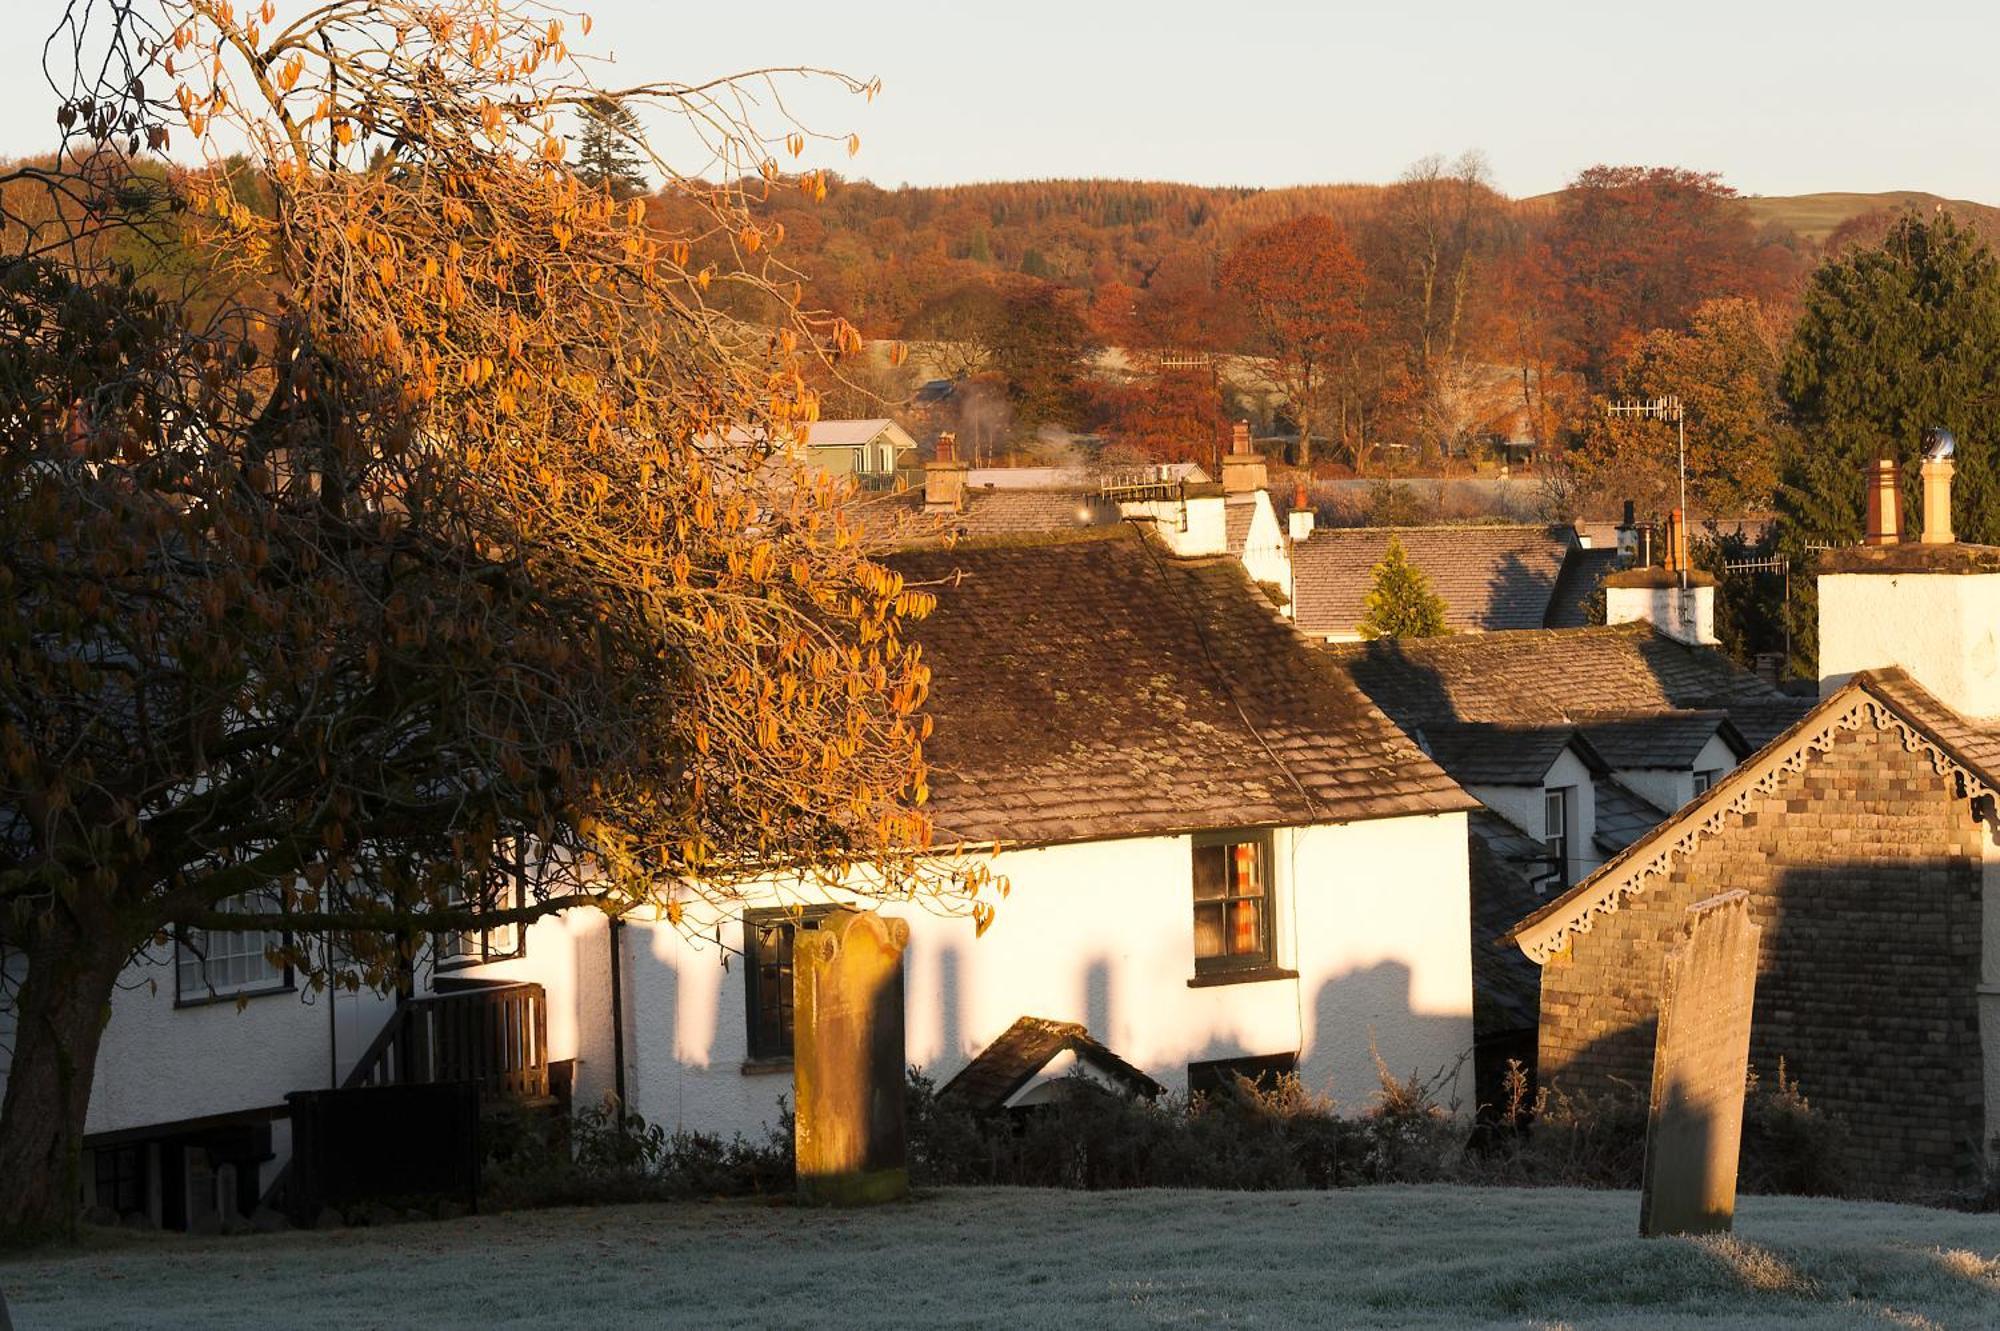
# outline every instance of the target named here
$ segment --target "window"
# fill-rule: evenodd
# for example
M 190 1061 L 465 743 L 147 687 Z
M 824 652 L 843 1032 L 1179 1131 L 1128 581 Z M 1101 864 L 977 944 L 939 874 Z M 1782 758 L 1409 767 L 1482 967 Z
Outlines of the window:
M 1187 1066 L 1189 1094 L 1203 1094 L 1213 1096 L 1232 1086 L 1236 1077 L 1244 1077 L 1267 1091 L 1274 1087 L 1279 1077 L 1295 1072 L 1297 1067 L 1296 1052 L 1191 1063 Z
M 123 1216 L 146 1213 L 149 1201 L 147 1147 L 142 1144 L 97 1148 L 92 1152 L 94 1176 L 93 1196 L 95 1204 Z
M 1715 769 L 1696 770 L 1693 775 L 1693 794 L 1698 797 L 1710 790 L 1720 778 L 1721 772 Z
M 286 946 L 287 936 L 281 931 L 235 931 L 182 928 L 176 932 L 176 997 L 180 1004 L 197 1004 L 225 998 L 289 990 L 294 982 L 289 965 L 271 960 L 270 953 Z M 273 908 L 269 896 L 256 894 L 234 897 L 217 905 L 220 911 L 252 913 Z
M 438 969 L 449 969 L 524 956 L 526 930 L 517 922 L 506 922 L 487 927 L 440 933 L 436 941 L 436 962 Z M 525 868 L 521 860 L 496 857 L 484 890 L 476 896 L 462 883 L 447 893 L 446 905 L 467 906 L 476 914 L 497 909 L 517 909 L 525 905 Z
M 1193 913 L 1196 974 L 1271 966 L 1273 960 L 1270 879 L 1270 839 L 1254 833 L 1196 837 L 1193 848 Z
M 818 906 L 798 909 L 782 908 L 746 911 L 744 918 L 744 965 L 747 989 L 748 1050 L 751 1061 L 789 1060 L 793 1053 L 793 957 L 797 931 L 814 927 L 840 907 Z
M 1572 789 L 1567 787 L 1545 790 L 1545 823 L 1543 840 L 1549 856 L 1555 863 L 1563 881 L 1568 883 L 1570 870 L 1570 810 Z

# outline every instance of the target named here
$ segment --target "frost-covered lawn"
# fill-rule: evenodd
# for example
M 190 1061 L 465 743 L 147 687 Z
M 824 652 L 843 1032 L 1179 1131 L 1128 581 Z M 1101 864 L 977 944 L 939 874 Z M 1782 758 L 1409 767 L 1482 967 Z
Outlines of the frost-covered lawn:
M 1733 1240 L 1637 1240 L 1634 1193 L 1380 1187 L 1332 1193 L 1076 1193 L 952 1189 L 871 1213 L 837 1213 L 743 1203 L 527 1212 L 405 1227 L 202 1240 L 106 1234 L 82 1251 L 0 1261 L 0 1279 L 18 1329 L 115 1327 L 326 1328 L 479 1326 L 920 1327 L 987 1325 L 1060 1328 L 1225 1322 L 1271 1326 L 1544 1327 L 2000 1326 L 2000 1218 L 1884 1205 L 1745 1198 Z

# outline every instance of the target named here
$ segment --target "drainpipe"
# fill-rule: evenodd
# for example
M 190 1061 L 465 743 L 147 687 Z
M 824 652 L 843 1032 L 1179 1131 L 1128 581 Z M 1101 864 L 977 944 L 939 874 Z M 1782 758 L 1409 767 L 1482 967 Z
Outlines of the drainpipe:
M 626 1079 L 622 991 L 622 960 L 624 921 L 614 917 L 609 926 L 610 956 L 610 989 L 611 1019 L 614 1065 L 614 1093 L 618 1101 L 621 1124 L 626 1104 Z

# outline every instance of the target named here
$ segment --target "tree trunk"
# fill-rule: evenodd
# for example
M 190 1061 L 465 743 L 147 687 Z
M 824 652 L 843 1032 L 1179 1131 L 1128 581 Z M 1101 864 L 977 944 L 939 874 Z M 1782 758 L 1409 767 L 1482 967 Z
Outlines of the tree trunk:
M 100 1041 L 117 978 L 131 950 L 109 919 L 80 921 L 59 907 L 33 929 L 26 952 L 29 967 L 17 995 L 18 1021 L 0 1121 L 0 1245 L 74 1237 L 79 1209 L 81 1145 Z

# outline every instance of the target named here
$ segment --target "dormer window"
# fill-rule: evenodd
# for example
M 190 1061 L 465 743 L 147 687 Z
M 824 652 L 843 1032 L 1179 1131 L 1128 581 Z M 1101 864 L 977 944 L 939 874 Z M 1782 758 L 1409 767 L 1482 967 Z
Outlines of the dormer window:
M 1567 884 L 1570 876 L 1571 814 L 1573 788 L 1562 787 L 1545 790 L 1544 795 L 1545 812 L 1543 841 L 1550 859 L 1554 861 L 1562 881 Z
M 1693 772 L 1693 793 L 1695 797 L 1699 797 L 1713 787 L 1723 774 L 1717 769 L 1703 769 Z

